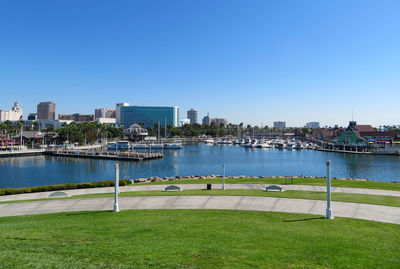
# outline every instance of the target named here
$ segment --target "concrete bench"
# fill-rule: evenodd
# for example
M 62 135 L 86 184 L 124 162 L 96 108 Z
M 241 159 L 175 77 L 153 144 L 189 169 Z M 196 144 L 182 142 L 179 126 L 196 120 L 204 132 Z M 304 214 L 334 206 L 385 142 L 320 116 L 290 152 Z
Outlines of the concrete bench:
M 275 185 L 269 185 L 271 186 L 267 186 L 265 190 L 265 191 L 269 192 L 267 191 L 277 191 L 281 192 L 285 190 L 279 186 Z
M 66 193 L 67 192 L 58 191 L 56 192 L 54 192 L 49 195 L 49 198 L 61 198 L 68 197 L 71 196 Z
M 166 186 L 164 191 L 166 192 L 171 191 L 180 191 L 183 189 L 179 186 L 175 185 L 168 185 L 170 186 Z

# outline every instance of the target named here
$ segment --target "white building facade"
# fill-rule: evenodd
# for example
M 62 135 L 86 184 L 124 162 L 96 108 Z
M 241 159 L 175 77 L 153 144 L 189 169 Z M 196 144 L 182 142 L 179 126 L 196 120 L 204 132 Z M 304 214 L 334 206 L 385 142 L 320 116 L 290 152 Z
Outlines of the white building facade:
M 130 105 L 131 104 L 125 102 L 123 103 L 117 103 L 116 106 L 116 122 L 117 124 L 121 124 L 121 107 L 125 107 Z
M 22 120 L 23 111 L 21 107 L 19 106 L 18 102 L 15 102 L 13 108 L 12 106 L 11 110 L 0 110 L 0 122 L 9 121 L 15 121 Z

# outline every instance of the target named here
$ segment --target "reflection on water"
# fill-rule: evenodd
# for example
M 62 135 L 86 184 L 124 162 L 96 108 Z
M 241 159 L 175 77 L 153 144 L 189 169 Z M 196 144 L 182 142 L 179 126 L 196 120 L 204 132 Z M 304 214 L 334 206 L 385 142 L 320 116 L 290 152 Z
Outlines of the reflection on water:
M 332 177 L 368 178 L 372 180 L 383 181 L 400 180 L 400 156 L 379 156 L 344 154 L 313 151 L 280 150 L 270 149 L 247 149 L 236 146 L 228 146 L 187 145 L 181 150 L 175 150 L 164 151 L 166 157 L 157 160 L 134 162 L 43 156 L 12 158 L 0 159 L 0 188 L 9 187 L 19 187 L 78 182 L 83 182 L 110 179 L 114 179 L 114 167 L 117 162 L 120 167 L 121 178 L 135 178 L 156 176 L 160 177 L 171 176 L 221 174 L 221 165 L 226 164 L 226 175 L 271 176 L 294 175 L 317 176 L 325 176 L 326 171 L 325 163 L 328 159 L 332 161 Z

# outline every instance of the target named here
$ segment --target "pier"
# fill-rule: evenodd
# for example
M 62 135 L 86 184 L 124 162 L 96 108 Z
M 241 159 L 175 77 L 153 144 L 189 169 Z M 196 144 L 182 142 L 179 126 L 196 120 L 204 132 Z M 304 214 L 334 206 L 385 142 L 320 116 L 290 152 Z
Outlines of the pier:
M 33 149 L 29 150 L 22 150 L 4 151 L 0 151 L 0 158 L 5 157 L 14 157 L 29 156 L 33 156 L 42 155 L 46 153 L 46 151 L 45 150 L 37 149 Z
M 315 149 L 319 151 L 332 152 L 340 153 L 357 154 L 365 154 L 370 155 L 374 153 L 367 151 L 357 151 L 343 150 L 335 149 L 331 149 L 317 148 L 319 149 Z
M 161 152 L 127 152 L 129 151 L 123 152 L 112 152 L 90 151 L 81 151 L 61 150 L 56 151 L 48 151 L 47 154 L 64 157 L 81 158 L 103 159 L 112 160 L 119 160 L 134 161 L 147 160 L 163 158 L 164 154 Z

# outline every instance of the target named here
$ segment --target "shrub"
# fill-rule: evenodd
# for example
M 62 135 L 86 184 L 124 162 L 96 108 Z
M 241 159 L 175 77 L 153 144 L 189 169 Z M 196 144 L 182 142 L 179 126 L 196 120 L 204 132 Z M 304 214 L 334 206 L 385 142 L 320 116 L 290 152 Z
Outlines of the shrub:
M 41 192 L 62 190 L 73 189 L 95 188 L 100 187 L 114 187 L 114 180 L 105 180 L 104 181 L 100 181 L 80 183 L 72 183 L 53 185 L 47 185 L 34 187 L 20 188 L 8 188 L 0 189 L 0 196 L 7 195 L 27 193 Z M 125 186 L 130 184 L 131 182 L 130 180 L 122 179 L 119 182 L 119 186 Z

